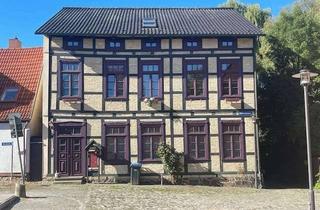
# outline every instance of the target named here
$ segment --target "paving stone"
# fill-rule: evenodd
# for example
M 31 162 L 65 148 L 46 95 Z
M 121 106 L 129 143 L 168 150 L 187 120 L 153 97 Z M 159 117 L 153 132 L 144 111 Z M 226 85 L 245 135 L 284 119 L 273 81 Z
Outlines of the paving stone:
M 305 210 L 308 206 L 308 191 L 305 189 L 267 189 L 257 190 L 252 188 L 222 187 L 196 186 L 173 186 L 145 185 L 133 186 L 129 184 L 88 184 L 84 185 L 65 185 L 27 186 L 27 194 L 29 198 L 21 200 L 13 209 L 96 209 L 153 209 L 200 209 L 227 210 L 242 209 L 246 210 L 257 209 L 272 209 Z M 316 192 L 316 201 L 320 201 L 320 192 Z M 320 209 L 319 202 L 315 205 Z

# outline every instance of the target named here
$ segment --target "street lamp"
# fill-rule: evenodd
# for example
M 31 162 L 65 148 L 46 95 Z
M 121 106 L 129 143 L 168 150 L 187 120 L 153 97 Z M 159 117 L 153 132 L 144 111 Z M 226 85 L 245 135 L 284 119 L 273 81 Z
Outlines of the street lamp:
M 255 134 L 255 140 L 256 144 L 255 149 L 256 158 L 255 162 L 256 164 L 255 169 L 256 167 L 255 174 L 255 186 L 257 189 L 261 189 L 262 187 L 262 177 L 261 172 L 260 155 L 259 137 L 259 131 L 257 123 L 258 123 L 258 117 L 256 115 L 252 115 L 251 120 L 252 118 L 252 123 L 254 124 Z
M 318 75 L 317 73 L 313 73 L 306 69 L 302 69 L 304 70 L 300 70 L 300 73 L 294 75 L 291 77 L 300 79 L 300 85 L 303 86 L 304 92 L 305 113 L 306 132 L 307 142 L 307 149 L 308 167 L 309 187 L 309 209 L 311 210 L 315 210 L 315 204 L 313 186 L 313 175 L 312 164 L 311 147 L 311 143 L 310 134 L 309 129 L 310 131 L 309 120 L 308 99 L 308 87 L 311 81 L 311 78 L 316 76 Z

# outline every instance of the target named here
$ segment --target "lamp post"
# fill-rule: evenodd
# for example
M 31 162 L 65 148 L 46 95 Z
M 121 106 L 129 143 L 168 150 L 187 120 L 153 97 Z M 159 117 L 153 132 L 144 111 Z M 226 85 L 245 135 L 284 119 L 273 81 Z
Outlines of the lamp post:
M 254 124 L 255 134 L 255 140 L 256 144 L 255 148 L 256 160 L 255 160 L 256 165 L 255 176 L 256 174 L 255 181 L 255 186 L 257 189 L 261 189 L 262 187 L 262 177 L 261 172 L 260 155 L 259 137 L 259 131 L 257 123 L 258 119 L 256 116 L 257 115 L 252 115 L 252 123 Z
M 318 74 L 310 72 L 309 70 L 305 69 L 301 70 L 300 69 L 300 73 L 294 75 L 291 77 L 300 79 L 300 85 L 303 86 L 304 92 L 305 115 L 306 132 L 307 148 L 308 168 L 309 189 L 309 209 L 311 210 L 315 210 L 315 203 L 313 187 L 313 179 L 312 160 L 311 147 L 310 130 L 309 120 L 308 99 L 308 87 L 311 81 L 311 78 L 317 76 Z

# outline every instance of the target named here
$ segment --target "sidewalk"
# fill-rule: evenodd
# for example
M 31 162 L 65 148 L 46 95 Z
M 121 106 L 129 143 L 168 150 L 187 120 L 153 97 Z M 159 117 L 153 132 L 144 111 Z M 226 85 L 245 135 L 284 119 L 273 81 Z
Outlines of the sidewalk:
M 0 185 L 0 203 L 1 203 L 8 198 L 13 195 L 14 195 L 14 184 L 10 184 L 12 185 Z
M 2 192 L 1 190 L 0 195 L 0 203 L 2 203 L 11 196 L 14 195 L 14 192 Z
M 13 185 L 9 185 L 5 186 L 0 186 L 0 207 L 1 209 L 1 204 L 4 204 L 6 201 L 6 204 L 11 204 L 16 202 L 17 200 L 17 198 L 13 198 L 12 200 L 12 197 L 14 194 L 14 190 Z M 7 199 L 11 198 L 10 200 Z

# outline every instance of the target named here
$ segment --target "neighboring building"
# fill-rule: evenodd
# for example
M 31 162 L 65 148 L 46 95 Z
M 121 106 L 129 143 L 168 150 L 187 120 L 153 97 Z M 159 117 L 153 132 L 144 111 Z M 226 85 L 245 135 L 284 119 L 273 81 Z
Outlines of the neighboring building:
M 62 176 L 87 176 L 92 168 L 99 167 L 101 175 L 128 178 L 130 162 L 143 162 L 142 178 L 146 179 L 163 173 L 163 167 L 156 154 L 157 146 L 163 142 L 170 145 L 180 152 L 184 152 L 184 169 L 185 177 L 215 177 L 215 173 L 224 176 L 240 174 L 253 174 L 255 170 L 255 130 L 251 118 L 256 106 L 255 83 L 255 58 L 256 38 L 263 33 L 233 9 L 223 8 L 138 8 L 134 9 L 88 8 L 64 8 L 37 30 L 37 34 L 44 34 L 44 50 L 43 129 L 43 177 L 53 176 L 57 172 Z M 94 155 L 86 153 L 85 148 L 90 139 L 102 144 L 103 150 L 103 157 L 101 161 L 95 159 Z
M 33 137 L 40 137 L 42 133 L 41 128 L 41 112 L 42 90 L 40 86 L 43 59 L 43 52 L 41 47 L 35 48 L 21 48 L 21 43 L 17 38 L 9 40 L 9 49 L 0 49 L 0 176 L 11 176 L 11 172 L 13 172 L 14 176 L 21 172 L 20 167 L 17 144 L 16 139 L 12 139 L 11 137 L 8 119 L 8 114 L 13 113 L 20 113 L 24 128 L 25 142 L 22 136 L 19 138 L 20 144 L 20 148 L 26 167 L 26 173 L 30 173 L 30 142 Z

